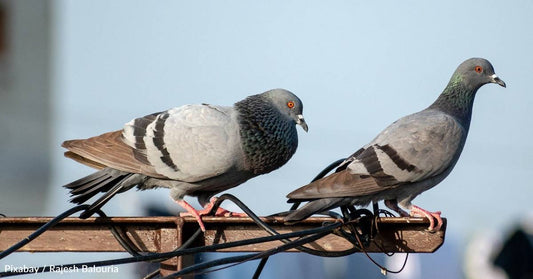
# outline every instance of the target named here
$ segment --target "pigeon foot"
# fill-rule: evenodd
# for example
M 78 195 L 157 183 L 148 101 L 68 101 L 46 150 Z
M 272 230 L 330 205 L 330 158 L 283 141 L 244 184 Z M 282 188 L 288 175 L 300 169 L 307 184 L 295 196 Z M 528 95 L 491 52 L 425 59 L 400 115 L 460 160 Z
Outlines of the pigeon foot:
M 225 209 L 221 207 L 218 207 L 214 215 L 214 216 L 227 217 L 247 217 L 248 215 L 244 213 L 239 213 L 230 211 Z M 200 215 L 207 215 L 212 209 L 214 205 L 218 198 L 213 196 L 210 200 L 210 202 L 203 206 L 205 208 L 199 211 Z
M 217 199 L 216 197 L 212 197 L 209 203 L 206 204 L 203 209 L 197 210 L 184 200 L 179 200 L 175 202 L 188 212 L 181 212 L 180 217 L 191 216 L 195 217 L 199 225 L 203 232 L 205 232 L 205 226 L 202 220 L 201 221 L 201 216 L 208 215 L 211 211 Z M 223 208 L 219 207 L 215 212 L 214 216 L 229 217 L 233 216 L 234 217 L 247 217 L 246 213 L 238 213 L 229 211 Z
M 413 204 L 410 213 L 411 216 L 420 216 L 428 218 L 430 225 L 428 228 L 428 231 L 433 232 L 439 231 L 443 224 L 443 222 L 440 216 L 442 212 L 438 211 L 434 212 L 430 212 L 419 207 L 414 205 Z M 437 225 L 435 228 L 435 218 L 437 221 Z

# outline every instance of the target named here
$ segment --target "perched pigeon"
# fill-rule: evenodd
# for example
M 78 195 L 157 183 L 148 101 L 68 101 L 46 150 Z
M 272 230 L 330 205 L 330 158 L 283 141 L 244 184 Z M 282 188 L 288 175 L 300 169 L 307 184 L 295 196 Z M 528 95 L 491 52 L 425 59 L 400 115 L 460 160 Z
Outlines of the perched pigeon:
M 90 216 L 116 194 L 136 187 L 142 190 L 160 187 L 169 188 L 171 197 L 197 219 L 202 229 L 206 230 L 200 216 L 210 212 L 215 199 L 209 199 L 217 193 L 236 186 L 255 176 L 270 172 L 280 167 L 288 161 L 297 149 L 298 139 L 295 124 L 301 125 L 306 132 L 308 128 L 302 114 L 303 105 L 300 99 L 291 92 L 281 89 L 275 89 L 256 95 L 250 96 L 230 107 L 203 104 L 199 105 L 187 105 L 135 119 L 126 124 L 122 130 L 106 133 L 99 136 L 86 139 L 65 141 L 62 146 L 69 150 L 64 156 L 102 170 L 64 186 L 70 189 L 73 203 L 82 204 L 99 192 L 106 192 L 79 217 L 86 218 Z M 204 210 L 198 211 L 182 199 L 185 195 L 197 196 L 200 203 L 204 206 Z M 228 211 L 221 210 L 216 213 L 221 214 Z
M 337 207 L 350 205 L 365 206 L 371 202 L 385 200 L 385 205 L 403 216 L 409 215 L 399 207 L 398 203 L 404 208 L 410 210 L 411 215 L 419 215 L 427 217 L 430 221 L 429 231 L 439 230 L 442 224 L 440 212 L 429 212 L 410 203 L 416 196 L 438 184 L 450 173 L 457 161 L 463 148 L 469 129 L 474 98 L 477 91 L 484 84 L 495 83 L 505 87 L 505 83 L 496 75 L 489 61 L 479 58 L 471 58 L 459 65 L 446 88 L 433 104 L 420 112 L 403 117 L 389 126 L 372 141 L 356 152 L 339 165 L 335 173 L 300 188 L 287 195 L 289 202 L 302 201 L 310 201 L 304 206 L 285 217 L 286 222 L 298 221 L 317 213 Z M 435 228 L 434 217 L 438 223 Z

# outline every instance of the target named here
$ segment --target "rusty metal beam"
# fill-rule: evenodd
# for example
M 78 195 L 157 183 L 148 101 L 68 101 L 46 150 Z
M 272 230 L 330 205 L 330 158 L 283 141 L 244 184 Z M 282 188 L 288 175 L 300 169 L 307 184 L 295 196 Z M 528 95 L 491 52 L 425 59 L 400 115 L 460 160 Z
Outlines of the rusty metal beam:
M 125 252 L 108 229 L 110 225 L 121 228 L 140 252 L 164 252 L 171 251 L 178 247 L 194 233 L 198 227 L 194 218 L 190 217 L 114 217 L 110 218 L 91 218 L 83 220 L 76 218 L 67 218 L 19 250 L 21 252 Z M 444 241 L 446 222 L 439 232 L 431 233 L 425 231 L 429 224 L 426 218 L 382 218 L 377 221 L 379 232 L 367 248 L 367 252 L 402 252 L 431 253 L 438 249 Z M 268 233 L 258 227 L 249 217 L 203 217 L 207 231 L 193 246 L 208 245 L 268 236 Z M 4 250 L 21 240 L 52 219 L 48 217 L 21 217 L 19 218 L 0 218 L 0 250 Z M 262 218 L 280 233 L 285 233 L 319 227 L 325 222 L 332 222 L 333 219 L 325 217 L 314 217 L 294 225 L 288 226 L 283 224 L 281 218 Z M 354 246 L 342 237 L 331 234 L 306 246 L 327 251 L 342 251 Z M 259 252 L 281 245 L 280 240 L 220 250 L 224 252 Z M 162 263 L 161 266 L 165 273 L 182 269 L 184 261 L 190 261 L 190 258 L 173 258 Z

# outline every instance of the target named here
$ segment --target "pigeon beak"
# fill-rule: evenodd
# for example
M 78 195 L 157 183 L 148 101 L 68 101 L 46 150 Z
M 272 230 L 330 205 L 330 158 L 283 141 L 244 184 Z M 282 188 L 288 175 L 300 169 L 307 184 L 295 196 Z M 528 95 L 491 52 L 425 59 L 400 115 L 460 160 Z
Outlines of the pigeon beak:
M 304 130 L 306 132 L 308 132 L 308 126 L 304 119 L 303 115 L 302 114 L 298 114 L 297 116 L 297 120 L 296 123 L 301 126 Z
M 491 77 L 492 81 L 490 82 L 495 83 L 505 88 L 506 88 L 506 85 L 504 81 L 499 78 L 496 74 L 493 74 Z

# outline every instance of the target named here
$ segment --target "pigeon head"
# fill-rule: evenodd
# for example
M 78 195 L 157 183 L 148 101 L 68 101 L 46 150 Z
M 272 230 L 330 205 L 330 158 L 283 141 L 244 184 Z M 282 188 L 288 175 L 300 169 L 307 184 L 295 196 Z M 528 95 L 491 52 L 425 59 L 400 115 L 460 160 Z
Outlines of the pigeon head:
M 505 82 L 496 75 L 493 67 L 489 61 L 485 59 L 481 58 L 472 58 L 465 61 L 459 65 L 452 78 L 452 81 L 460 81 L 466 86 L 468 90 L 475 91 L 484 85 L 490 83 L 494 83 L 498 84 L 503 87 L 507 87 L 506 86 Z
M 291 119 L 297 124 L 300 125 L 307 133 L 308 129 L 307 124 L 304 119 L 303 114 L 303 105 L 300 99 L 294 94 L 289 91 L 282 89 L 274 89 L 261 94 L 264 97 L 271 102 L 273 106 L 279 110 L 282 115 L 286 116 Z
M 503 87 L 506 87 L 506 83 L 496 75 L 493 67 L 490 62 L 482 58 L 471 58 L 460 64 L 452 76 L 447 86 L 442 93 L 437 99 L 429 108 L 439 110 L 453 116 L 468 130 L 470 123 L 473 103 L 477 90 L 482 86 L 489 83 L 493 83 L 498 84 Z

